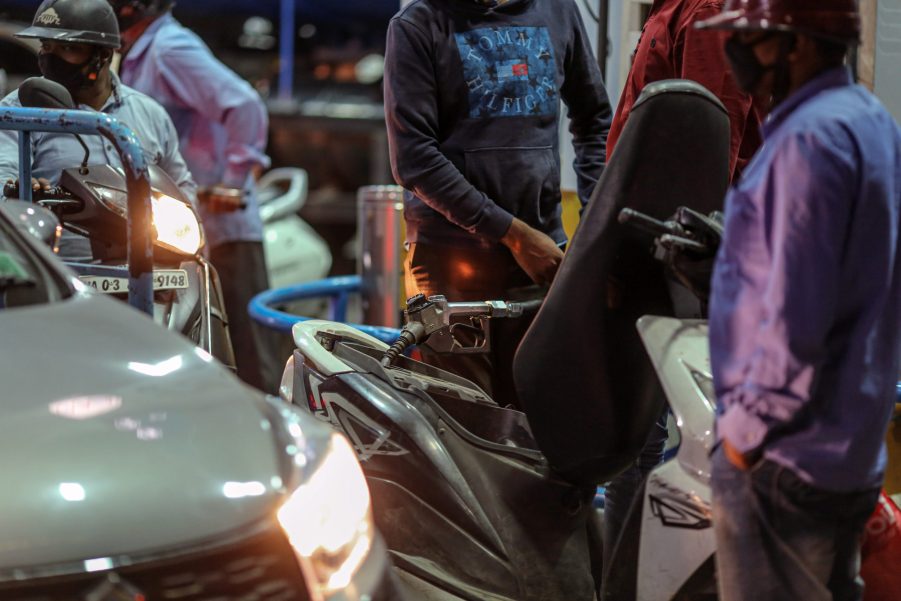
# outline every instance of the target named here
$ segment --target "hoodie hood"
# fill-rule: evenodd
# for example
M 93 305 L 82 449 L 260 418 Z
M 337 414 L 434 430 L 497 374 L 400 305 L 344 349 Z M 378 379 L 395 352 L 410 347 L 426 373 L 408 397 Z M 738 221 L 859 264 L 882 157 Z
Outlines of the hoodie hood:
M 457 0 L 462 3 L 467 4 L 474 5 L 479 8 L 491 11 L 496 10 L 502 10 L 517 5 L 527 4 L 534 0 Z

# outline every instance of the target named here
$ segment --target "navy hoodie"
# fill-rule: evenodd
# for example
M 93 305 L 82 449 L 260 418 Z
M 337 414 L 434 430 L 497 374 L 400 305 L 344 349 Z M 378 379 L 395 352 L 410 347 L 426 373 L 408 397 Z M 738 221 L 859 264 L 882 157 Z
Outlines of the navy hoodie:
M 568 106 L 576 158 L 574 163 L 580 200 L 586 203 L 604 167 L 606 139 L 613 113 L 579 11 L 573 0 L 512 0 L 494 8 L 469 0 L 414 0 L 391 20 L 388 31 L 385 73 L 385 108 L 393 177 L 407 190 L 404 206 L 408 241 L 490 248 L 496 246 L 515 216 L 564 244 L 560 202 L 559 115 L 560 99 Z

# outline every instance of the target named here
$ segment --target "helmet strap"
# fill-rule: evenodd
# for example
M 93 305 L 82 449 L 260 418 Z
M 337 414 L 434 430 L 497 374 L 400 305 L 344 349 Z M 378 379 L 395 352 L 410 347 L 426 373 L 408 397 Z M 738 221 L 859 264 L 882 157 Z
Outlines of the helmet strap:
M 88 82 L 92 85 L 96 83 L 104 66 L 110 61 L 111 56 L 104 56 L 104 50 L 99 48 L 98 48 L 93 51 L 92 56 L 87 63 L 87 69 L 85 75 Z

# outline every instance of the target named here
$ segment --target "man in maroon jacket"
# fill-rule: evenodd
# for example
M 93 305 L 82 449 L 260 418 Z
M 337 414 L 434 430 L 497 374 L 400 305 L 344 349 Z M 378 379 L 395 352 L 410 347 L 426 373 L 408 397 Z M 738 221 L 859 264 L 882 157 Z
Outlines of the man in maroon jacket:
M 718 15 L 722 10 L 724 0 L 655 0 L 633 57 L 633 62 L 607 140 L 607 155 L 609 159 L 622 132 L 633 105 L 646 85 L 665 79 L 688 79 L 698 82 L 712 92 L 723 102 L 729 113 L 731 124 L 730 171 L 735 179 L 760 144 L 759 121 L 750 96 L 741 91 L 734 80 L 724 54 L 725 37 L 719 32 L 695 30 L 694 23 Z
M 698 82 L 715 94 L 724 104 L 729 114 L 731 124 L 730 171 L 733 180 L 737 180 L 742 170 L 760 145 L 759 119 L 751 96 L 741 91 L 733 77 L 724 52 L 725 36 L 719 32 L 696 30 L 694 23 L 716 16 L 722 12 L 723 0 L 655 0 L 634 54 L 633 61 L 607 140 L 607 156 L 609 161 L 635 102 L 646 85 L 665 79 L 688 79 Z M 662 461 L 667 432 L 665 413 L 649 436 L 646 446 L 635 464 L 607 485 L 605 497 L 605 526 L 604 535 L 605 557 L 609 557 L 622 529 L 629 508 L 641 483 L 650 471 Z

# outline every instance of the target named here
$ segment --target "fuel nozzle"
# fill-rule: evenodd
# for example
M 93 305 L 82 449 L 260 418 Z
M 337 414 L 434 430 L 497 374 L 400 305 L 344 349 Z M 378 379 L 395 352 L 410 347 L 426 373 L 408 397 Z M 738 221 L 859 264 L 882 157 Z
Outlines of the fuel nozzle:
M 386 367 L 390 366 L 410 346 L 422 344 L 430 335 L 446 326 L 444 315 L 448 304 L 445 296 L 438 295 L 427 297 L 423 294 L 417 294 L 406 301 L 407 306 L 404 313 L 406 323 L 399 337 L 389 348 L 381 360 L 381 364 Z

